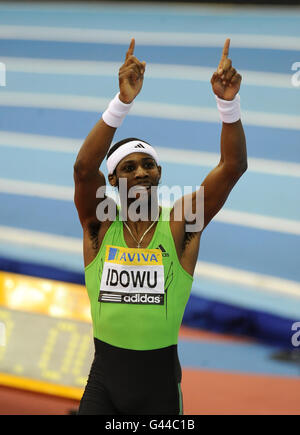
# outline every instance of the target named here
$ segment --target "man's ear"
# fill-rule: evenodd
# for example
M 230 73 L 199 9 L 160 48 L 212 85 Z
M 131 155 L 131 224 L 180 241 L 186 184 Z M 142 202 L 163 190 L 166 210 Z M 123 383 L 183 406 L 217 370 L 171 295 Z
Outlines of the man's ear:
M 162 171 L 162 170 L 161 166 L 158 166 L 159 176 L 159 180 L 160 182 Z
M 109 174 L 108 177 L 109 183 L 112 185 L 110 186 L 117 187 L 117 178 L 115 174 Z

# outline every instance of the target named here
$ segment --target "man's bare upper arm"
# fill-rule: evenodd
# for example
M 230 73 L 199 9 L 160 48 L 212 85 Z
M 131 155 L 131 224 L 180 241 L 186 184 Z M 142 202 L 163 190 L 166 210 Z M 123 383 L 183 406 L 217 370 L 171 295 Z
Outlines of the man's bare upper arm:
M 224 162 L 220 162 L 207 176 L 204 180 L 201 186 L 204 186 L 204 229 L 207 225 L 220 210 L 226 201 L 231 191 L 244 171 L 242 171 L 235 165 L 225 164 Z
M 89 177 L 87 176 L 81 176 L 74 171 L 75 193 L 74 200 L 82 227 L 86 227 L 89 222 L 97 220 L 96 214 L 96 210 L 98 205 L 104 198 L 97 198 L 96 195 L 98 189 L 102 186 L 106 186 L 106 182 L 104 174 L 100 171 L 96 174 Z

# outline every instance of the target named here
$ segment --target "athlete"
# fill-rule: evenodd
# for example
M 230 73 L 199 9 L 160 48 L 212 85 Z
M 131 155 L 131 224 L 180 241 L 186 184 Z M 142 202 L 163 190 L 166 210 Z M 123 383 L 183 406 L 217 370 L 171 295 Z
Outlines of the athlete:
M 228 56 L 230 40 L 226 40 L 219 65 L 211 79 L 211 83 L 222 122 L 220 161 L 203 181 L 204 194 L 204 220 L 202 226 L 192 231 L 190 226 L 203 211 L 197 209 L 197 191 L 178 199 L 171 208 L 158 205 L 157 188 L 161 178 L 162 170 L 156 150 L 148 143 L 137 138 L 128 138 L 115 144 L 110 148 L 116 130 L 122 123 L 142 88 L 146 64 L 134 56 L 135 40 L 132 39 L 124 62 L 119 71 L 119 92 L 88 135 L 78 154 L 74 167 L 75 193 L 75 202 L 83 231 L 83 246 L 86 286 L 90 300 L 95 348 L 95 354 L 88 380 L 80 405 L 78 414 L 136 415 L 140 414 L 175 415 L 182 414 L 181 369 L 177 353 L 178 334 L 186 304 L 189 298 L 203 230 L 224 204 L 230 192 L 247 167 L 246 141 L 241 121 L 239 92 L 241 79 Z M 120 204 L 100 192 L 106 185 L 105 177 L 99 168 L 106 157 L 109 184 L 120 190 Z M 141 219 L 138 214 L 142 209 L 146 211 Z

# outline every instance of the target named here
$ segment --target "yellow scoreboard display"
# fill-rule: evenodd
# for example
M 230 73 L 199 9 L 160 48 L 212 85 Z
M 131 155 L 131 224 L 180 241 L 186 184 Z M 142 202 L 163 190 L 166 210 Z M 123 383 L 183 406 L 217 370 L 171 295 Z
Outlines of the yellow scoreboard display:
M 89 300 L 84 286 L 8 273 L 0 272 L 0 385 L 10 386 L 29 390 L 58 395 L 79 400 L 82 395 L 93 358 L 94 349 Z

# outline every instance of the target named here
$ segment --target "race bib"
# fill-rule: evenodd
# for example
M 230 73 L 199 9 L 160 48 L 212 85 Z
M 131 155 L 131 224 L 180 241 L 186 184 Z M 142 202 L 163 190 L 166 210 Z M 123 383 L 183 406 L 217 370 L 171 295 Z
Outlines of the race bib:
M 127 303 L 132 304 L 147 304 L 164 305 L 164 269 L 162 259 L 162 253 L 160 249 L 141 249 L 129 248 L 107 245 L 100 287 L 99 302 Z

